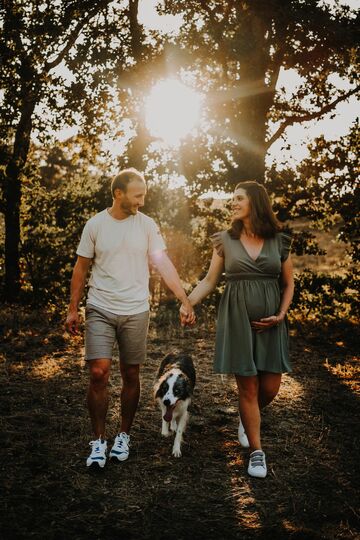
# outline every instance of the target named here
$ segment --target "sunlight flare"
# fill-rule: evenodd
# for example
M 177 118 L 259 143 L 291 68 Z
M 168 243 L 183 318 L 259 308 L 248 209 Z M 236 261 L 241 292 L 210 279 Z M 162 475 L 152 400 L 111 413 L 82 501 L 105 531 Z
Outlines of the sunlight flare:
M 170 146 L 177 146 L 182 138 L 186 136 L 195 126 L 199 120 L 201 107 L 202 98 L 201 94 L 186 86 L 178 80 L 174 79 L 166 79 L 158 82 L 152 89 L 146 101 L 146 125 L 152 135 L 161 139 Z

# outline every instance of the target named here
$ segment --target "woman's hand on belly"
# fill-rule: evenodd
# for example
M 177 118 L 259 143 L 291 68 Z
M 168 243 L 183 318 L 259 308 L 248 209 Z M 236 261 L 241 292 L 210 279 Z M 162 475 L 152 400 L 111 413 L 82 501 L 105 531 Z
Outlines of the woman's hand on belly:
M 251 327 L 258 333 L 260 333 L 265 331 L 273 327 L 278 325 L 281 322 L 282 318 L 281 316 L 273 315 L 268 317 L 262 318 L 257 321 L 251 321 Z

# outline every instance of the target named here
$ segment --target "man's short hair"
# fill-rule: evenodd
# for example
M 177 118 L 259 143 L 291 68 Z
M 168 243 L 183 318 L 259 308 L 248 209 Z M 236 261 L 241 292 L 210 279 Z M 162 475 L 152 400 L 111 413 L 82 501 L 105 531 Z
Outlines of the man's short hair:
M 114 198 L 115 189 L 119 189 L 125 193 L 126 193 L 128 184 L 132 181 L 137 180 L 145 183 L 144 176 L 137 169 L 133 168 L 123 169 L 111 182 L 111 189 L 112 197 Z

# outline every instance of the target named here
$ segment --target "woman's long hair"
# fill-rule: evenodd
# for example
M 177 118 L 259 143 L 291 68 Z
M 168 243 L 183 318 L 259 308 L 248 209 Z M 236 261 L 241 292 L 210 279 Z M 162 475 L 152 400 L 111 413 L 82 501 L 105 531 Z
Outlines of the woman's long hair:
M 252 230 L 257 237 L 264 238 L 271 238 L 275 236 L 276 232 L 280 231 L 282 228 L 273 211 L 269 196 L 264 186 L 256 181 L 245 181 L 240 183 L 236 186 L 234 191 L 241 188 L 245 190 L 250 202 L 250 221 Z M 239 219 L 233 219 L 231 226 L 228 232 L 232 238 L 239 239 L 241 233 L 243 228 L 243 222 Z

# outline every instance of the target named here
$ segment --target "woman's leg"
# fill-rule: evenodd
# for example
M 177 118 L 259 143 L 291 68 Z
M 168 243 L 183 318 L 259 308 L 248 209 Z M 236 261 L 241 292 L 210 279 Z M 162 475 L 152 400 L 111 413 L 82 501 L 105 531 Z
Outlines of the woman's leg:
M 239 405 L 241 420 L 248 438 L 251 452 L 258 449 L 261 449 L 260 428 L 261 419 L 260 418 L 260 412 L 258 400 L 259 388 L 259 381 L 258 376 L 245 376 L 235 375 L 239 396 Z
M 261 409 L 271 403 L 278 393 L 281 381 L 282 373 L 272 373 L 263 371 L 258 373 L 259 390 L 258 391 L 258 400 L 259 408 Z

